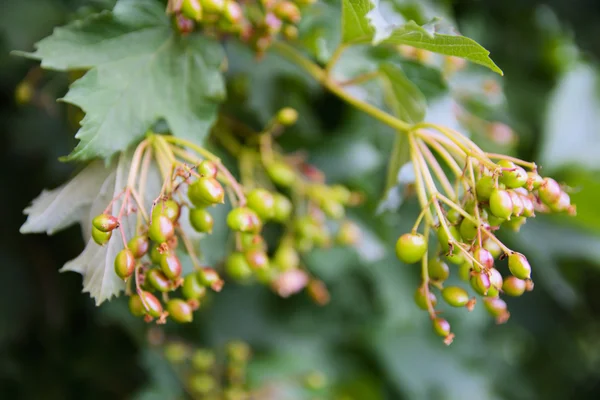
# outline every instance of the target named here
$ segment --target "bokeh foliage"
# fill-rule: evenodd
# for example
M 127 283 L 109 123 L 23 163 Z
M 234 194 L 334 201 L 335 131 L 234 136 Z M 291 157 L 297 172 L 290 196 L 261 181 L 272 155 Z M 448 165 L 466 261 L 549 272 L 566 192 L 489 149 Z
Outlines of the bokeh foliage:
M 432 333 L 426 316 L 413 304 L 412 296 L 418 280 L 417 271 L 398 263 L 391 250 L 396 237 L 411 227 L 418 210 L 412 199 L 397 212 L 374 216 L 386 181 L 385 168 L 393 142 L 387 128 L 326 94 L 317 84 L 286 61 L 271 54 L 258 65 L 250 54 L 232 44 L 226 49 L 229 57 L 228 92 L 244 102 L 228 101 L 223 110 L 239 112 L 258 128 L 284 104 L 297 108 L 303 117 L 282 143 L 289 149 L 303 148 L 331 180 L 366 192 L 370 200 L 352 215 L 365 230 L 364 244 L 356 250 L 338 249 L 314 252 L 305 260 L 311 270 L 329 284 L 332 302 L 321 309 L 300 295 L 284 301 L 262 288 L 230 285 L 188 327 L 167 326 L 167 334 L 182 337 L 200 346 L 218 346 L 233 338 L 246 339 L 257 352 L 250 376 L 254 383 L 317 368 L 326 373 L 337 391 L 359 399 L 533 399 L 596 398 L 600 390 L 600 304 L 595 293 L 600 284 L 600 216 L 596 201 L 600 197 L 599 158 L 600 127 L 597 111 L 600 104 L 597 60 L 600 55 L 600 35 L 595 34 L 600 8 L 595 2 L 556 0 L 544 6 L 535 1 L 473 2 L 435 2 L 426 10 L 411 1 L 396 1 L 398 7 L 418 20 L 420 15 L 454 14 L 461 32 L 486 46 L 506 76 L 497 80 L 505 88 L 507 108 L 489 107 L 476 96 L 487 73 L 475 65 L 452 89 L 470 94 L 469 109 L 487 118 L 508 123 L 518 132 L 518 156 L 535 161 L 575 189 L 571 196 L 578 207 L 577 218 L 538 218 L 524 226 L 520 233 L 504 238 L 515 250 L 526 250 L 535 269 L 536 291 L 510 302 L 512 317 L 508 324 L 496 327 L 480 308 L 473 313 L 455 312 L 452 316 L 457 339 L 448 349 Z M 5 0 L 0 17 L 0 120 L 2 131 L 2 215 L 4 226 L 2 260 L 5 284 L 0 295 L 0 395 L 7 398 L 118 398 L 165 399 L 182 394 L 179 383 L 172 378 L 163 358 L 148 345 L 146 326 L 128 315 L 124 301 L 113 301 L 97 309 L 87 295 L 80 293 L 80 276 L 56 271 L 83 248 L 78 227 L 51 237 L 18 235 L 22 210 L 42 188 L 57 186 L 72 175 L 74 166 L 56 161 L 73 150 L 77 112 L 53 100 L 65 94 L 69 77 L 56 73 L 41 74 L 32 102 L 20 106 L 14 97 L 27 74 L 37 74 L 34 63 L 8 55 L 12 49 L 28 50 L 55 27 L 94 9 L 110 8 L 111 1 Z M 436 113 L 447 89 L 420 68 L 411 69 L 408 61 L 404 72 L 422 90 L 430 103 L 427 118 L 448 122 L 449 115 Z M 305 22 L 310 33 L 317 25 L 325 37 L 336 36 L 336 2 L 328 2 L 315 11 L 315 17 Z M 328 59 L 331 50 L 311 33 L 303 38 L 318 59 Z M 358 62 L 367 58 L 349 53 L 351 70 L 335 71 L 342 76 L 370 66 Z

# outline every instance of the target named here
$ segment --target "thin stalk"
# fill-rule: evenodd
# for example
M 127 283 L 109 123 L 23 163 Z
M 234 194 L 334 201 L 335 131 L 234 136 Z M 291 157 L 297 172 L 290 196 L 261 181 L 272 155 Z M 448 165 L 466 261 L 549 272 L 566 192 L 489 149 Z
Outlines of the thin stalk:
M 436 159 L 424 142 L 420 140 L 416 140 L 420 148 L 422 156 L 424 157 L 428 164 L 433 170 L 433 171 L 444 190 L 449 197 L 454 199 L 456 198 L 456 194 L 445 173 Z

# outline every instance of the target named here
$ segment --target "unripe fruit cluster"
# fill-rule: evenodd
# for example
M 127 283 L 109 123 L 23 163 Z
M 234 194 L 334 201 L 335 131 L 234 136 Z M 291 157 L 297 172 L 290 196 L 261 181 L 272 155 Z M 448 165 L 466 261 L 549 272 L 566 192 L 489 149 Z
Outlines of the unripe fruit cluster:
M 238 35 L 242 40 L 249 44 L 260 54 L 264 53 L 271 44 L 279 35 L 288 40 L 295 40 L 298 36 L 297 24 L 301 21 L 302 8 L 313 3 L 315 0 L 263 0 L 259 2 L 245 2 L 233 0 L 182 0 L 169 10 L 174 16 L 175 25 L 182 34 L 187 34 L 193 31 L 196 27 L 223 35 L 232 34 Z
M 497 162 L 497 166 L 493 171 L 480 165 L 479 174 L 472 180 L 465 179 L 467 189 L 458 204 L 449 200 L 438 202 L 440 211 L 437 215 L 440 220 L 433 228 L 438 236 L 436 252 L 426 257 L 431 246 L 430 239 L 414 230 L 399 237 L 396 244 L 396 253 L 399 260 L 407 264 L 421 262 L 427 277 L 415 294 L 415 302 L 421 308 L 429 312 L 433 323 L 434 331 L 450 343 L 453 337 L 448 321 L 440 317 L 435 308 L 439 302 L 433 290 L 438 288 L 444 302 L 452 307 L 465 307 L 470 310 L 475 306 L 476 298 L 470 296 L 465 288 L 458 286 L 445 286 L 444 282 L 449 278 L 451 269 L 448 264 L 455 264 L 460 278 L 467 283 L 475 294 L 482 297 L 485 309 L 500 323 L 505 322 L 510 316 L 505 303 L 499 295 L 519 296 L 533 288 L 530 265 L 525 255 L 509 250 L 493 233 L 503 226 L 516 231 L 524 224 L 527 218 L 534 217 L 536 212 L 563 212 L 574 214 L 575 210 L 566 191 L 553 179 L 540 177 L 535 170 L 528 171 L 508 159 Z M 507 258 L 508 274 L 504 276 L 496 267 L 496 260 Z

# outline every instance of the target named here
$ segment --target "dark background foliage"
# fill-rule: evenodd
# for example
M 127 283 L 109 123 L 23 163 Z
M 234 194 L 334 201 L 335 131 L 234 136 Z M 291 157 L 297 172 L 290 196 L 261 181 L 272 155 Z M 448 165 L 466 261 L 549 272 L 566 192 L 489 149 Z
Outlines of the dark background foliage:
M 199 346 L 219 345 L 232 338 L 248 339 L 258 354 L 251 373 L 255 382 L 318 367 L 329 375 L 338 393 L 347 393 L 358 399 L 534 399 L 598 398 L 600 394 L 600 305 L 597 294 L 600 283 L 600 214 L 596 209 L 600 194 L 599 163 L 580 163 L 582 153 L 600 151 L 600 121 L 581 120 L 581 110 L 600 105 L 596 97 L 573 91 L 570 100 L 557 103 L 570 76 L 576 78 L 585 64 L 597 75 L 595 61 L 600 55 L 600 3 L 592 0 L 533 0 L 469 1 L 443 1 L 453 11 L 461 31 L 482 43 L 505 73 L 503 80 L 509 111 L 505 117 L 519 134 L 518 156 L 544 162 L 548 170 L 576 188 L 575 202 L 580 204 L 580 215 L 574 220 L 539 218 L 506 240 L 517 249 L 526 250 L 534 262 L 535 292 L 510 302 L 512 317 L 507 325 L 497 326 L 482 312 L 455 314 L 457 338 L 452 347 L 446 348 L 430 331 L 426 315 L 417 310 L 411 299 L 418 277 L 398 264 L 389 250 L 375 260 L 368 255 L 393 246 L 393 238 L 413 222 L 416 207 L 409 201 L 399 213 L 386 218 L 374 217 L 375 200 L 354 214 L 369 231 L 367 257 L 350 250 L 315 251 L 306 261 L 331 287 L 332 303 L 320 309 L 301 296 L 284 301 L 260 288 L 232 286 L 216 297 L 193 325 L 177 331 L 168 327 L 169 334 L 181 336 Z M 103 8 L 111 2 L 74 0 L 4 0 L 0 6 L 0 84 L 1 178 L 0 216 L 2 221 L 0 315 L 0 397 L 18 399 L 168 398 L 179 391 L 160 357 L 148 347 L 144 325 L 128 316 L 121 299 L 96 308 L 88 296 L 81 293 L 81 277 L 75 273 L 58 274 L 58 268 L 81 251 L 83 244 L 78 226 L 52 236 L 18 234 L 24 208 L 44 188 L 55 188 L 71 176 L 74 166 L 56 161 L 74 147 L 74 111 L 53 100 L 65 93 L 67 76 L 48 72 L 41 76 L 33 103 L 18 104 L 14 91 L 36 64 L 8 54 L 12 49 L 32 49 L 33 43 L 89 8 Z M 297 129 L 299 144 L 313 152 L 313 160 L 334 179 L 376 196 L 380 192 L 387 145 L 384 129 L 321 91 L 315 84 L 293 74 L 264 75 L 264 82 L 286 88 L 284 100 L 263 91 L 249 95 L 255 107 L 268 116 L 281 100 L 298 107 L 304 117 Z M 565 115 L 566 125 L 554 128 L 548 118 L 548 110 Z

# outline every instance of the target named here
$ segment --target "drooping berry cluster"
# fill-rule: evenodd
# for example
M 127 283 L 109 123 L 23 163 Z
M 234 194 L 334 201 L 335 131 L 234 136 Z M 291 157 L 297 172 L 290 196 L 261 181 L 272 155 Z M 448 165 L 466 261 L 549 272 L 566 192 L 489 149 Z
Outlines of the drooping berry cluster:
M 343 220 L 346 205 L 356 204 L 358 196 L 341 185 L 327 186 L 314 168 L 305 166 L 304 171 L 274 150 L 270 137 L 273 129 L 278 131 L 295 122 L 298 114 L 292 109 L 282 109 L 270 125 L 270 131 L 261 134 L 261 140 L 268 138 L 269 142 L 261 144 L 250 169 L 262 168 L 265 180 L 241 185 L 212 153 L 183 139 L 151 134 L 136 148 L 128 182 L 136 182 L 137 168 L 141 165 L 139 188 L 129 184 L 92 223 L 92 237 L 100 246 L 108 243 L 115 229 L 120 230 L 124 248 L 115 255 L 114 273 L 127 282 L 130 310 L 134 315 L 164 323 L 168 317 L 177 322 L 192 322 L 194 310 L 198 308 L 208 289 L 219 292 L 225 282 L 215 268 L 201 266 L 197 255 L 198 249 L 186 229 L 191 228 L 198 233 L 211 234 L 215 222 L 209 209 L 225 202 L 227 192 L 232 208 L 224 222 L 235 234 L 234 246 L 224 262 L 224 269 L 231 278 L 245 282 L 255 280 L 270 287 L 280 295 L 286 297 L 304 289 L 319 305 L 328 302 L 328 293 L 324 284 L 310 274 L 302 264 L 300 254 L 316 246 L 325 247 L 332 244 L 328 219 L 337 220 L 337 244 L 354 245 L 360 232 L 352 222 Z M 145 182 L 152 157 L 156 160 L 164 181 L 160 192 L 148 214 L 143 205 Z M 275 251 L 270 254 L 262 234 L 263 226 L 270 222 L 284 226 L 284 231 Z M 127 239 L 123 223 L 132 214 L 137 214 L 136 235 Z M 195 270 L 185 275 L 179 253 L 181 249 L 188 254 Z M 111 215 L 109 211 L 115 201 L 122 201 L 118 216 Z M 254 154 L 255 148 L 249 147 L 243 149 L 246 155 Z M 182 210 L 187 210 L 187 221 L 181 222 Z M 221 140 L 236 140 L 223 133 Z
M 224 352 L 203 348 L 198 348 L 183 342 L 173 340 L 163 344 L 165 358 L 169 361 L 192 398 L 207 399 L 238 400 L 263 399 L 279 399 L 283 392 L 292 389 L 307 396 L 323 395 L 327 390 L 327 378 L 322 372 L 313 370 L 292 376 L 270 379 L 266 387 L 250 387 L 247 377 L 249 368 L 252 362 L 252 351 L 248 344 L 239 340 L 228 342 L 225 346 Z
M 292 40 L 297 38 L 298 34 L 297 25 L 301 18 L 301 8 L 314 3 L 314 0 L 268 0 L 240 2 L 233 0 L 170 0 L 167 12 L 174 14 L 175 21 L 178 29 L 183 33 L 188 33 L 198 27 L 206 32 L 211 32 L 215 34 L 234 34 L 238 36 L 260 54 L 264 53 L 274 40 L 281 34 L 285 39 Z
M 437 298 L 432 289 L 438 289 L 445 302 L 452 307 L 465 307 L 472 311 L 476 301 L 464 288 L 457 286 L 445 286 L 444 282 L 450 277 L 451 269 L 447 263 L 456 264 L 459 278 L 470 283 L 471 290 L 483 298 L 485 309 L 501 324 L 511 316 L 501 295 L 519 296 L 533 288 L 530 264 L 525 256 L 508 248 L 496 237 L 495 232 L 502 228 L 518 231 L 525 222 L 537 212 L 575 213 L 575 206 L 571 205 L 567 191 L 551 178 L 542 178 L 538 173 L 535 164 L 502 155 L 486 153 L 459 133 L 433 124 L 419 124 L 409 135 L 411 154 L 415 175 L 415 187 L 422 211 L 411 232 L 401 235 L 396 244 L 397 257 L 406 264 L 422 262 L 422 283 L 415 293 L 415 302 L 421 308 L 429 312 L 435 332 L 449 344 L 453 338 L 449 323 L 436 312 Z M 439 243 L 432 258 L 428 251 L 433 247 L 428 242 L 431 229 L 435 232 Z M 504 276 L 496 267 L 496 260 L 508 258 L 508 276 Z M 454 174 L 454 183 L 447 176 L 438 159 Z M 423 218 L 426 222 L 423 234 L 417 232 Z

